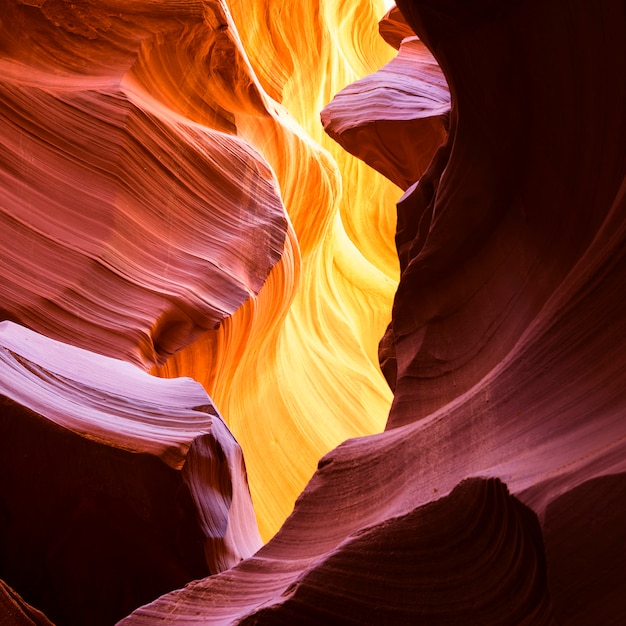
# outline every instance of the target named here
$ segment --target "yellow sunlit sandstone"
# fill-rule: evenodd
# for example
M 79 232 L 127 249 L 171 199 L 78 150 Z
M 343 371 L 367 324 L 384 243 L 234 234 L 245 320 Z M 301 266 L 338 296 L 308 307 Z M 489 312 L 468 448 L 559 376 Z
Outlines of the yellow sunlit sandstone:
M 144 49 L 145 65 L 138 64 L 134 75 L 139 83 L 158 81 L 149 90 L 195 121 L 235 133 L 259 151 L 273 169 L 291 224 L 283 256 L 257 297 L 250 300 L 216 331 L 208 333 L 173 357 L 158 373 L 165 376 L 190 376 L 203 383 L 244 450 L 254 504 L 263 539 L 269 539 L 283 522 L 322 455 L 346 439 L 383 430 L 392 396 L 378 366 L 377 343 L 389 321 L 398 272 L 394 247 L 395 203 L 402 192 L 367 166 L 347 154 L 324 134 L 319 117 L 321 109 L 346 85 L 380 68 L 395 52 L 377 36 L 377 22 L 384 13 L 384 2 L 323 0 L 314 4 L 293 0 L 261 0 L 254 3 L 232 0 L 203 43 L 196 33 L 189 33 L 189 45 L 175 50 Z M 183 97 L 181 83 L 192 94 L 202 93 L 204 97 Z

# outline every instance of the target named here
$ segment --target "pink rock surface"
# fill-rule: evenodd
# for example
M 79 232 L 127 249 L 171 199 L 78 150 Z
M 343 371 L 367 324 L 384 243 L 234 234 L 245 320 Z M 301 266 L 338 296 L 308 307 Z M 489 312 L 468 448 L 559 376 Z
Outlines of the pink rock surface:
M 400 56 L 377 77 L 345 89 L 324 113 L 343 130 L 335 136 L 408 189 L 398 205 L 397 249 L 402 273 L 391 324 L 381 344 L 381 363 L 395 395 L 385 433 L 349 440 L 325 456 L 279 533 L 255 554 L 237 564 L 225 558 L 222 572 L 181 586 L 207 569 L 207 555 L 223 553 L 209 530 L 242 523 L 232 542 L 252 552 L 250 513 L 239 455 L 214 413 L 196 410 L 210 401 L 189 381 L 169 381 L 167 391 L 128 365 L 54 344 L 13 325 L 4 325 L 0 383 L 7 398 L 2 407 L 2 489 L 7 503 L 0 510 L 1 537 L 19 537 L 20 551 L 4 538 L 2 563 L 16 563 L 8 582 L 40 579 L 20 566 L 33 548 L 32 536 L 43 537 L 53 576 L 63 576 L 58 592 L 48 584 L 32 602 L 41 607 L 85 583 L 62 558 L 86 554 L 91 538 L 83 531 L 102 517 L 91 497 L 94 483 L 111 489 L 100 493 L 113 535 L 110 542 L 90 548 L 117 585 L 119 563 L 107 564 L 109 546 L 129 550 L 129 529 L 142 528 L 149 501 L 155 503 L 153 523 L 170 525 L 172 509 L 162 503 L 186 495 L 171 544 L 146 533 L 133 545 L 144 579 L 163 574 L 153 585 L 171 591 L 122 619 L 121 624 L 390 623 L 566 625 L 621 624 L 626 618 L 623 566 L 626 478 L 626 371 L 624 367 L 626 252 L 626 8 L 622 1 L 492 0 L 399 0 L 406 22 L 420 39 L 397 42 L 406 28 L 395 12 L 387 37 L 401 47 Z M 417 131 L 427 118 L 424 95 L 432 92 L 421 66 L 408 60 L 428 58 L 419 40 L 435 55 L 450 88 L 451 106 L 447 139 L 424 170 L 427 152 Z M 94 7 L 93 19 L 66 23 L 68 4 L 34 2 L 47 17 L 86 37 L 109 23 Z M 92 596 L 73 595 L 67 605 L 85 616 L 115 596 L 94 587 Z M 53 64 L 44 48 L 34 47 L 28 60 L 19 56 L 17 38 L 7 37 L 3 43 L 15 63 Z M 115 499 L 120 490 L 144 494 L 120 512 Z M 67 39 L 54 53 L 81 66 Z M 127 81 L 127 99 L 137 107 L 146 94 Z M 391 121 L 380 143 L 371 131 L 379 121 Z M 222 49 L 217 72 L 229 76 L 229 57 Z M 189 561 L 179 567 L 180 545 L 191 545 Z M 111 49 L 96 57 L 105 76 Z M 123 44 L 113 52 L 121 58 L 135 47 Z M 81 492 L 81 479 L 89 466 L 88 489 Z M 147 11 L 141 21 L 147 30 L 154 17 Z M 160 7 L 168 19 L 175 2 Z M 216 125 L 229 120 L 215 109 Z M 128 509 L 142 524 L 130 524 Z M 196 512 L 193 524 L 184 512 Z
M 235 128 L 230 115 L 213 115 L 212 125 L 196 123 L 153 97 L 156 87 L 143 85 L 140 77 L 151 78 L 150 57 L 139 53 L 172 40 L 179 42 L 177 54 L 198 54 L 197 38 L 181 39 L 181 8 L 177 2 L 122 2 L 111 0 L 102 3 L 32 2 L 7 0 L 0 9 L 0 191 L 0 285 L 2 314 L 47 335 L 104 354 L 150 366 L 165 359 L 205 331 L 215 327 L 258 290 L 282 253 L 287 223 L 274 176 L 264 159 L 250 145 L 233 135 Z M 189 29 L 200 28 L 212 14 L 204 2 L 188 2 L 183 13 Z
M 533 513 L 511 497 L 500 481 L 472 479 L 459 484 L 448 496 L 404 515 L 362 530 L 304 573 L 283 594 L 277 604 L 259 609 L 239 623 L 246 624 L 317 624 L 341 621 L 364 624 L 414 624 L 418 623 L 461 624 L 469 618 L 479 624 L 553 624 L 546 584 L 545 561 L 539 525 Z
M 155 379 L 132 365 L 51 340 L 10 322 L 0 323 L 0 575 L 30 602 L 59 624 L 109 624 L 139 605 L 190 580 L 227 569 L 260 547 L 241 450 L 200 385 L 188 379 Z
M 408 36 L 399 43 L 399 54 L 376 73 L 347 86 L 322 110 L 321 119 L 326 132 L 350 153 L 360 158 L 400 187 L 406 189 L 417 180 L 428 166 L 436 150 L 446 140 L 450 97 L 445 79 L 437 63 L 425 45 L 415 36 Z
M 497 480 L 472 479 L 461 484 L 446 497 L 403 515 L 363 528 L 318 559 L 312 558 L 306 545 L 302 547 L 300 560 L 282 560 L 271 543 L 251 559 L 221 576 L 191 584 L 182 591 L 173 593 L 139 610 L 121 624 L 150 624 L 167 615 L 171 623 L 208 624 L 244 623 L 249 624 L 391 623 L 396 624 L 422 623 L 459 624 L 470 615 L 480 624 L 552 624 L 550 604 L 545 585 L 545 561 L 539 525 L 533 513 L 509 495 L 505 487 Z M 231 595 L 229 604 L 221 601 L 223 594 Z

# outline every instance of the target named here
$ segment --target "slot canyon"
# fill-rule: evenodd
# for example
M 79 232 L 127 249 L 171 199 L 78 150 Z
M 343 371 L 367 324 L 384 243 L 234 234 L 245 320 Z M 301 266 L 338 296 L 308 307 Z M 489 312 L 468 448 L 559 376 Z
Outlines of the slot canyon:
M 600 626 L 626 624 L 626 4 L 623 0 L 396 0 L 159 0 L 2 0 L 0 6 L 0 625 L 4 626 L 295 625 Z

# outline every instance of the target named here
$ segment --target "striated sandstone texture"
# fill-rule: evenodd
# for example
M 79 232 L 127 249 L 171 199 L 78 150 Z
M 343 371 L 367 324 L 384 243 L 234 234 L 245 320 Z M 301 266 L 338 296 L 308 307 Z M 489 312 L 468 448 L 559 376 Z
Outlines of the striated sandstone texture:
M 347 86 L 322 110 L 321 119 L 326 132 L 344 148 L 367 163 L 401 188 L 406 189 L 419 179 L 429 164 L 436 150 L 446 140 L 450 100 L 447 84 L 439 66 L 426 47 L 412 32 L 395 8 L 381 20 L 379 28 L 382 36 L 399 50 L 398 55 L 377 72 Z
M 194 579 L 227 569 L 255 552 L 261 544 L 254 516 L 241 451 L 201 386 L 188 379 L 159 380 L 124 362 L 56 342 L 10 322 L 0 323 L 0 576 L 57 624 L 110 624 L 154 597 Z
M 207 80 L 197 58 L 176 56 L 181 68 L 175 71 L 153 67 L 151 77 L 169 106 L 185 107 L 201 123 L 207 113 L 200 107 L 189 107 L 180 96 L 180 75 L 196 77 L 193 93 L 219 98 L 223 108 L 233 112 L 238 136 L 256 148 L 270 164 L 279 183 L 282 198 L 292 226 L 281 262 L 273 269 L 258 297 L 250 299 L 216 331 L 208 333 L 170 359 L 156 374 L 167 376 L 186 375 L 203 383 L 245 452 L 254 504 L 263 538 L 269 539 L 293 509 L 293 503 L 313 473 L 320 457 L 347 438 L 382 431 L 393 398 L 378 365 L 377 344 L 389 321 L 399 266 L 393 245 L 396 220 L 394 206 L 402 191 L 346 152 L 325 134 L 319 120 L 320 110 L 340 89 L 387 63 L 395 52 L 377 36 L 377 20 L 384 11 L 381 3 L 362 0 L 355 2 L 283 0 L 237 1 L 227 2 L 232 21 L 219 35 L 224 46 L 231 41 L 227 67 L 239 84 L 255 86 L 226 97 L 223 86 Z M 160 56 L 171 64 L 172 53 Z
M 97 5 L 54 1 L 31 3 L 8 0 L 0 10 L 0 142 L 0 186 L 2 190 L 0 276 L 2 314 L 47 335 L 97 352 L 150 366 L 165 359 L 206 330 L 215 327 L 258 290 L 282 252 L 287 223 L 274 176 L 264 159 L 245 142 L 233 136 L 229 114 L 216 115 L 202 126 L 157 99 L 140 70 L 143 58 L 169 41 L 181 40 L 179 54 L 186 52 L 184 36 L 206 31 L 205 21 L 219 19 L 201 2 L 189 2 L 186 27 L 179 24 L 177 3 L 133 2 L 125 14 L 119 11 L 123 3 L 112 0 Z M 204 53 L 208 72 L 213 66 L 210 39 Z
M 174 573 L 166 541 L 158 554 L 145 550 L 136 566 L 163 573 L 164 595 L 130 613 L 120 624 L 455 624 L 558 625 L 621 624 L 626 618 L 623 568 L 626 476 L 626 372 L 624 364 L 626 258 L 626 7 L 623 1 L 560 0 L 403 0 L 375 27 L 383 6 L 373 2 L 257 0 L 155 2 L 15 0 L 1 10 L 3 63 L 35 72 L 9 71 L 7 120 L 16 115 L 18 96 L 39 73 L 59 91 L 59 111 L 74 80 L 94 80 L 116 67 L 115 93 L 121 90 L 135 116 L 155 121 L 132 138 L 150 163 L 162 152 L 154 133 L 176 120 L 186 129 L 182 147 L 199 135 L 223 138 L 228 148 L 202 144 L 212 168 L 235 144 L 250 157 L 251 179 L 226 171 L 210 194 L 219 194 L 225 179 L 232 212 L 256 202 L 266 225 L 250 241 L 221 214 L 211 249 L 254 250 L 257 235 L 277 244 L 254 265 L 257 278 L 224 308 L 219 329 L 163 323 L 155 345 L 152 326 L 118 323 L 106 307 L 74 308 L 66 339 L 81 344 L 80 320 L 110 316 L 117 340 L 84 354 L 86 373 L 102 362 L 95 353 L 126 345 L 118 356 L 145 367 L 158 361 L 145 346 L 160 346 L 167 363 L 150 371 L 162 377 L 191 376 L 204 385 L 241 442 L 250 464 L 251 485 L 263 538 L 276 535 L 253 556 L 233 564 L 256 546 L 252 538 L 221 568 L 212 569 L 198 546 Z M 165 446 L 143 401 L 154 396 L 198 420 L 196 396 L 145 392 L 129 423 L 118 419 L 140 371 L 118 361 L 111 371 L 132 372 L 122 394 L 102 399 L 116 419 L 93 419 L 96 442 L 71 430 L 72 410 L 87 382 L 59 365 L 65 360 L 33 334 L 37 348 L 8 367 L 29 378 L 11 394 L 41 388 L 68 389 L 60 423 L 24 401 L 8 400 L 2 413 L 14 436 L 46 429 L 25 448 L 7 437 L 3 493 L 24 508 L 41 487 L 39 473 L 10 474 L 21 466 L 46 469 L 42 501 L 50 510 L 44 530 L 67 508 L 62 484 L 87 499 L 79 513 L 91 521 L 93 484 L 116 485 L 175 501 L 183 484 L 193 511 L 219 511 L 225 521 L 223 476 L 229 474 L 245 494 L 243 473 L 223 460 L 193 475 L 221 488 L 199 501 L 184 468 L 193 461 L 192 443 L 182 469 L 162 463 L 180 444 Z M 62 182 L 84 176 L 76 194 L 92 194 L 105 184 L 96 157 L 82 144 L 74 158 L 69 140 L 38 139 L 47 117 L 35 111 L 20 121 L 25 142 L 31 134 L 49 151 L 43 160 Z M 21 258 L 23 279 L 5 278 L 6 315 L 38 329 L 36 310 L 55 320 L 49 297 L 20 309 L 12 283 L 29 286 L 28 270 L 41 265 L 46 286 L 63 273 L 37 246 L 44 225 L 34 220 L 31 235 L 5 253 Z M 101 478 L 91 474 L 82 493 L 64 453 L 68 439 L 123 455 Z M 42 518 L 30 509 L 10 515 L 0 508 L 4 527 L 27 531 Z M 15 166 L 43 168 L 30 148 L 2 166 L 9 181 Z M 187 531 L 186 520 L 170 521 L 180 507 L 161 506 L 149 520 Z M 88 115 L 101 120 L 106 84 L 89 91 Z M 176 197 L 170 167 L 165 178 L 136 183 L 142 198 L 158 184 Z M 15 337 L 30 332 L 12 325 L 4 328 L 7 364 L 15 360 Z M 0 577 L 55 620 L 43 590 L 39 603 L 1 570 Z M 89 615 L 90 602 L 57 592 L 54 598 Z M 118 522 L 112 545 L 125 552 L 131 527 Z M 76 571 L 51 561 L 65 577 L 62 593 L 76 588 Z M 323 457 L 284 524 L 280 525 L 323 451 L 348 439 Z M 138 442 L 150 449 L 149 462 L 130 468 Z M 191 224 L 171 264 L 180 261 L 185 240 L 205 242 Z M 230 286 L 241 278 L 234 267 L 216 260 Z M 144 239 L 143 252 L 162 260 L 164 233 L 153 249 Z M 55 538 L 44 538 L 41 553 L 59 558 Z M 193 386 L 189 380 L 161 381 L 141 375 L 153 385 Z M 31 566 L 18 572 L 31 585 L 39 580 Z M 20 23 L 31 45 L 25 48 L 11 24 Z M 338 144 L 389 177 L 372 173 Z M 145 215 L 128 203 L 128 215 L 145 224 Z M 262 180 L 267 195 L 245 191 Z M 193 529 L 171 539 L 195 542 Z M 132 304 L 125 299 L 111 306 L 122 313 Z M 76 114 L 81 119 L 84 100 L 72 101 Z M 245 521 L 242 535 L 253 537 L 253 524 Z M 388 322 L 399 261 L 400 279 Z M 119 520 L 107 493 L 105 510 Z M 64 241 L 61 258 L 78 244 Z M 34 192 L 23 196 L 40 211 Z M 396 217 L 388 210 L 401 194 Z M 241 519 L 232 506 L 228 523 Z M 319 112 L 330 136 L 323 138 Z
M 471 479 L 462 483 L 447 496 L 428 505 L 365 527 L 346 538 L 333 549 L 327 544 L 325 554 L 315 555 L 312 548 L 329 532 L 308 532 L 309 541 L 297 547 L 275 540 L 250 559 L 223 575 L 191 584 L 181 591 L 172 593 L 139 610 L 120 624 L 154 624 L 167 615 L 170 623 L 201 624 L 316 624 L 329 623 L 362 624 L 461 624 L 470 616 L 474 624 L 553 624 L 550 602 L 546 589 L 546 567 L 538 521 L 531 511 L 509 495 L 504 485 L 496 480 Z M 340 525 L 345 532 L 351 521 L 342 519 Z M 300 558 L 284 559 L 288 554 L 295 555 L 297 549 Z

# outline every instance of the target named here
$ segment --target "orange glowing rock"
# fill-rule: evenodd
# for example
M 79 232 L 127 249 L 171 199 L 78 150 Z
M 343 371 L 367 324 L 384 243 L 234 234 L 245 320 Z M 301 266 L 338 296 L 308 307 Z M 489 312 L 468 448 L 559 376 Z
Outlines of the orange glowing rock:
M 199 61 L 151 49 L 149 60 L 178 58 L 180 65 L 173 71 L 170 64 L 158 72 L 160 97 L 178 107 L 191 100 L 184 113 L 203 123 L 217 106 L 230 110 L 239 135 L 262 153 L 275 172 L 292 227 L 283 255 L 257 298 L 250 299 L 222 328 L 207 334 L 175 355 L 157 374 L 168 376 L 191 376 L 204 384 L 245 451 L 250 482 L 262 536 L 267 539 L 280 527 L 322 455 L 345 439 L 382 430 L 392 397 L 377 363 L 377 342 L 387 324 L 397 277 L 397 259 L 393 246 L 398 188 L 343 151 L 323 133 L 318 111 L 342 86 L 382 66 L 394 52 L 376 36 L 377 18 L 368 1 L 317 13 L 310 4 L 292 0 L 288 2 L 229 2 L 228 27 L 220 31 L 221 48 L 229 51 L 230 70 L 247 89 L 230 97 L 218 82 L 204 80 Z M 203 96 L 218 103 L 205 110 L 189 95 L 180 99 L 180 91 L 196 80 L 204 86 Z M 334 11 L 339 11 L 345 28 L 341 38 L 335 30 Z M 303 36 L 319 30 L 321 37 Z M 296 23 L 306 31 L 294 29 Z
M 379 23 L 379 34 L 387 43 L 398 50 L 400 49 L 403 40 L 408 37 L 414 37 L 415 33 L 406 21 L 398 7 L 394 6 L 382 18 Z

